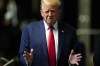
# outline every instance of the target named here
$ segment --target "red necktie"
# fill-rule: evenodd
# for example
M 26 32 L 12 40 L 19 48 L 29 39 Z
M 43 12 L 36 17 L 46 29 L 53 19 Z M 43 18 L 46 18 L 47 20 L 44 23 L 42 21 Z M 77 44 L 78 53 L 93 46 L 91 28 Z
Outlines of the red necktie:
M 55 48 L 55 44 L 53 31 L 53 26 L 52 26 L 48 29 L 50 29 L 48 42 L 48 52 L 49 58 L 50 66 L 56 66 L 56 59 Z

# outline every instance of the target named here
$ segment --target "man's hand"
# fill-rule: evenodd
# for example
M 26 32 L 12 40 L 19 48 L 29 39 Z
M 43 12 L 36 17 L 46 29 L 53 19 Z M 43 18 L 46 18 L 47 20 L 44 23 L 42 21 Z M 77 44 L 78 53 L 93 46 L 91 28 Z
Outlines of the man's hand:
M 26 65 L 28 65 L 32 63 L 33 59 L 33 49 L 31 49 L 29 54 L 27 51 L 24 51 L 24 54 L 23 54 Z
M 82 57 L 80 53 L 76 54 L 74 54 L 74 50 L 71 50 L 71 52 L 69 56 L 69 60 L 70 64 L 74 64 L 79 65 L 79 60 L 80 62 Z

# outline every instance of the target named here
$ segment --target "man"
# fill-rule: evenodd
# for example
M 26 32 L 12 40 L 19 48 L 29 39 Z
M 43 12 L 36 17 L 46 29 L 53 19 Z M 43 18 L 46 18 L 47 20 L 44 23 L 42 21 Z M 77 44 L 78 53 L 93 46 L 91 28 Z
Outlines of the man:
M 93 59 L 94 63 L 94 66 L 100 66 L 100 34 L 96 39 L 94 50 L 94 55 Z
M 76 46 L 78 44 L 76 36 L 75 31 L 70 25 L 67 25 L 62 22 L 59 21 L 59 16 L 61 12 L 61 4 L 59 0 L 42 0 L 41 3 L 41 9 L 40 11 L 43 18 L 43 20 L 37 22 L 33 22 L 24 28 L 22 32 L 20 48 L 19 54 L 20 52 L 20 58 L 21 62 L 23 65 L 24 66 L 28 65 L 35 66 L 69 66 L 69 64 L 75 65 L 79 65 L 79 60 L 80 62 L 82 57 L 80 53 L 78 53 Z M 53 37 L 50 39 L 50 34 L 52 35 Z M 49 30 L 50 32 L 50 33 L 49 35 Z M 50 45 L 51 43 L 52 45 L 52 46 Z M 54 33 L 54 37 L 53 35 Z M 76 55 L 75 53 L 76 51 Z

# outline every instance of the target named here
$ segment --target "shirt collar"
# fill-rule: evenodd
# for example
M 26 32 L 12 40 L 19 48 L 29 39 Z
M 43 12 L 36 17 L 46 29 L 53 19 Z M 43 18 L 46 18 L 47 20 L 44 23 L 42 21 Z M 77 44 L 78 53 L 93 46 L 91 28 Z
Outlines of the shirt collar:
M 56 31 L 58 28 L 57 24 L 58 26 L 58 21 L 56 21 L 56 22 L 53 26 Z M 47 31 L 49 27 L 45 21 L 43 21 L 44 23 L 45 28 Z

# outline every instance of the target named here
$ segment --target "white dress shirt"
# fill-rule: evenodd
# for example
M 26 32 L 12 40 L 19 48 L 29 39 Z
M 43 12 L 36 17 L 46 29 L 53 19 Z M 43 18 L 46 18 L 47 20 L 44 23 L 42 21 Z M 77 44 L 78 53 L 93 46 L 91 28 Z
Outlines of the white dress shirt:
M 57 61 L 57 57 L 58 45 L 58 22 L 57 22 L 52 26 L 54 27 L 53 32 L 54 33 L 55 45 L 56 55 L 56 59 Z M 50 31 L 49 27 L 45 21 L 44 22 L 45 30 L 46 36 L 47 46 L 48 48 L 48 41 L 49 31 Z

